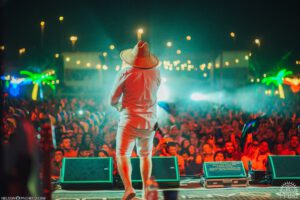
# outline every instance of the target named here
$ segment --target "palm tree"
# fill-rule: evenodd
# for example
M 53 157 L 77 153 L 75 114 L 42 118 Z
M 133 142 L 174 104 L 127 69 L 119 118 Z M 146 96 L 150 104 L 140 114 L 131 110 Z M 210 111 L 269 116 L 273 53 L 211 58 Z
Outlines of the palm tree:
M 26 79 L 27 81 L 31 81 L 34 85 L 32 92 L 32 98 L 33 100 L 37 100 L 37 96 L 38 90 L 39 90 L 40 98 L 41 99 L 43 99 L 42 83 L 44 83 L 48 85 L 52 90 L 55 90 L 55 86 L 52 82 L 56 79 L 55 76 L 52 76 L 51 73 L 33 73 L 29 71 L 22 70 L 20 73 L 22 75 L 27 75 Z M 54 75 L 54 72 L 53 73 Z M 40 91 L 39 89 L 40 88 Z
M 264 78 L 262 81 L 262 83 L 265 83 L 267 85 L 273 84 L 277 86 L 278 86 L 279 94 L 280 98 L 284 99 L 285 98 L 284 91 L 282 85 L 285 77 L 292 74 L 292 71 L 289 71 L 285 69 L 283 69 L 278 72 L 276 76 L 272 76 Z

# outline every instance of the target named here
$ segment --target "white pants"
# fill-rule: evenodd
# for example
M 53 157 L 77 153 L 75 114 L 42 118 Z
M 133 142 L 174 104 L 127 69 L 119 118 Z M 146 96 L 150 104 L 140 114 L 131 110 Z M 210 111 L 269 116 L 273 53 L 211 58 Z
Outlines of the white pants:
M 150 130 L 138 129 L 128 125 L 124 125 L 126 126 L 119 126 L 118 128 L 116 142 L 116 155 L 119 156 L 126 156 L 130 157 L 135 144 L 136 142 L 137 150 L 137 154 L 141 157 L 143 157 L 152 156 L 153 140 L 155 134 L 155 130 Z

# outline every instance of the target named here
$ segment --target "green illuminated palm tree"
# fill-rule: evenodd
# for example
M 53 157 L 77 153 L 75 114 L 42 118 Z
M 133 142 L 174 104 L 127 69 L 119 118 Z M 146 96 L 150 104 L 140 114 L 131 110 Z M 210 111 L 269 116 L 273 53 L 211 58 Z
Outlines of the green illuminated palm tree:
M 285 98 L 284 91 L 282 85 L 285 77 L 292 74 L 292 71 L 289 71 L 285 69 L 284 69 L 280 71 L 279 71 L 276 76 L 272 76 L 264 78 L 262 81 L 262 83 L 265 83 L 267 85 L 273 84 L 277 86 L 278 86 L 279 94 L 280 98 L 284 99 Z
M 39 90 L 40 98 L 43 99 L 42 83 L 44 83 L 48 85 L 52 90 L 55 90 L 55 86 L 52 82 L 56 80 L 55 76 L 52 76 L 51 73 L 34 73 L 27 71 L 23 70 L 19 73 L 22 75 L 26 75 L 29 76 L 25 79 L 28 81 L 31 81 L 34 85 L 32 92 L 32 98 L 33 100 L 37 100 L 37 98 L 38 90 Z M 54 74 L 54 70 L 52 73 Z M 40 90 L 38 89 L 40 88 Z

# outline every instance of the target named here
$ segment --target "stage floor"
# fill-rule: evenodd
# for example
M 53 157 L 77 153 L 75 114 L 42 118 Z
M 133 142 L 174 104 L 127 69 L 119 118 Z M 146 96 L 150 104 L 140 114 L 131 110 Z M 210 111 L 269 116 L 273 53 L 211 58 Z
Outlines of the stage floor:
M 184 188 L 178 188 L 178 199 L 214 199 L 219 200 L 223 199 L 238 200 L 252 200 L 287 199 L 300 199 L 300 187 L 296 188 L 298 189 L 296 196 L 290 196 L 294 198 L 285 197 L 280 195 L 280 187 L 250 187 L 252 186 L 244 188 L 220 188 L 216 189 L 194 188 L 190 189 Z M 69 200 L 117 200 L 121 199 L 123 192 L 122 190 L 102 190 L 94 191 L 96 190 L 88 191 L 78 191 L 64 190 L 57 190 L 52 193 L 52 199 Z M 159 199 L 163 199 L 163 195 L 162 190 L 159 190 Z M 137 190 L 137 197 L 141 197 L 140 190 Z
M 220 188 L 208 189 L 201 187 L 198 180 L 186 180 L 180 182 L 180 188 L 159 190 L 159 199 L 163 199 L 163 191 L 178 191 L 178 200 L 187 199 L 202 199 L 221 200 L 225 199 L 229 200 L 258 200 L 281 199 L 300 199 L 300 187 L 290 188 L 287 191 L 287 188 L 270 186 L 264 185 L 259 185 L 237 188 Z M 120 200 L 123 194 L 123 190 L 67 190 L 61 189 L 59 190 L 55 190 L 52 194 L 52 199 L 67 200 Z M 141 190 L 137 190 L 137 197 L 141 197 Z

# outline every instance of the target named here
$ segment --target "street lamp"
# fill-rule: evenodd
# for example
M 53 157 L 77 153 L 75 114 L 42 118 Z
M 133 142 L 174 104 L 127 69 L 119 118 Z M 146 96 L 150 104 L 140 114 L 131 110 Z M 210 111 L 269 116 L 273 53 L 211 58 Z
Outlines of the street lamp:
M 25 48 L 21 48 L 20 50 L 19 48 L 19 55 L 22 56 L 26 51 L 26 49 Z
M 45 25 L 45 21 L 42 21 L 40 22 L 41 30 L 44 30 Z
M 70 40 L 72 44 L 72 48 L 74 52 L 76 41 L 77 43 L 77 38 L 78 40 L 77 36 L 73 36 L 75 35 L 71 36 L 70 35 Z
M 59 40 L 58 38 L 59 48 L 60 52 L 62 52 L 63 42 L 63 32 L 64 34 L 63 29 L 64 16 L 60 16 L 58 17 L 59 25 Z
M 64 18 L 63 16 L 60 16 L 59 19 L 60 22 L 63 22 Z
M 115 46 L 113 44 L 109 46 L 110 50 L 114 50 L 115 48 Z
M 235 37 L 236 36 L 234 32 L 230 32 L 230 36 L 233 40 Z
M 259 39 L 255 39 L 254 41 L 257 46 L 260 47 L 261 43 Z
M 45 25 L 45 21 L 41 21 L 40 23 L 41 33 L 41 47 L 43 50 L 43 45 L 44 41 L 43 43 L 44 37 L 44 33 Z
M 137 37 L 138 41 L 141 41 L 142 39 L 142 35 L 144 32 L 145 31 L 141 28 L 140 27 L 137 31 Z

